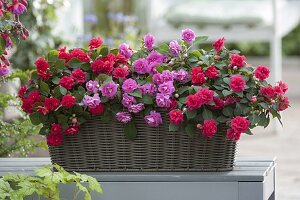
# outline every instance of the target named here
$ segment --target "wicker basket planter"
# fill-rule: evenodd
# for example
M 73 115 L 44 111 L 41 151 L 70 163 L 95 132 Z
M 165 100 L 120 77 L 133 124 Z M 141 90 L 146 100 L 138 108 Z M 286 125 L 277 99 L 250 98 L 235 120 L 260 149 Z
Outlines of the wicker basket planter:
M 199 135 L 198 137 L 192 137 L 185 133 L 177 132 L 169 132 L 168 127 L 169 121 L 165 113 L 162 117 L 165 123 L 156 128 L 152 128 L 146 125 L 142 117 L 137 116 L 135 119 L 138 132 L 137 138 L 133 141 L 128 140 L 124 134 L 123 124 L 116 121 L 105 122 L 95 119 L 89 121 L 82 125 L 80 133 L 74 136 L 64 136 L 64 145 L 56 147 L 49 145 L 49 149 L 52 162 L 63 166 L 66 170 L 85 171 L 228 171 L 233 169 L 236 149 L 236 142 L 226 139 L 223 132 L 225 128 L 219 127 L 219 132 L 210 140 Z

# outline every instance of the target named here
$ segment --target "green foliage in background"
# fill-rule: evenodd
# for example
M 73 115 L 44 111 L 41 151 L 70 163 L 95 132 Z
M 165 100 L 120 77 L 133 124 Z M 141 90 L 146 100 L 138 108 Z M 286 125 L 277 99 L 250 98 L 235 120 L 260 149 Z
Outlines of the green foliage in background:
M 54 35 L 51 31 L 53 28 L 57 19 L 57 15 L 56 13 L 57 9 L 63 6 L 64 0 L 55 0 L 51 1 L 47 0 L 29 0 L 28 5 L 28 10 L 26 14 L 21 16 L 20 15 L 20 19 L 30 32 L 30 36 L 26 40 L 19 43 L 16 51 L 10 59 L 13 64 L 14 68 L 27 69 L 33 67 L 35 61 L 39 56 L 43 55 L 51 49 L 57 48 L 60 44 L 65 43 L 60 37 Z
M 26 197 L 32 197 L 32 199 L 39 199 L 42 197 L 46 199 L 53 200 L 60 200 L 60 192 L 58 186 L 60 184 L 71 184 L 75 183 L 76 188 L 74 194 L 69 194 L 74 197 L 67 199 L 78 199 L 80 193 L 84 193 L 84 200 L 92 200 L 90 192 L 93 191 L 102 194 L 103 192 L 101 186 L 96 179 L 90 176 L 74 172 L 75 173 L 70 173 L 66 171 L 61 167 L 57 165 L 48 165 L 37 169 L 35 171 L 36 176 L 17 175 L 15 174 L 7 175 L 0 179 L 0 200 L 10 199 L 15 200 L 22 200 Z

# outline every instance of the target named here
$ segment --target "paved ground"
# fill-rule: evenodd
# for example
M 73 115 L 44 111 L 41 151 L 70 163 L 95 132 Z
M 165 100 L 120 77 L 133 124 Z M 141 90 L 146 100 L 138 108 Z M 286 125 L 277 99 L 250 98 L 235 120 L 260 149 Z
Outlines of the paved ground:
M 300 121 L 300 58 L 290 58 L 288 59 L 284 59 L 283 79 L 289 86 L 288 96 L 290 97 L 291 104 L 291 108 L 284 112 L 283 121 L 284 125 L 279 134 L 274 133 L 271 128 L 265 130 L 257 128 L 254 132 L 254 136 L 245 135 L 240 141 L 238 149 L 238 156 L 244 156 L 277 157 L 277 200 L 300 200 Z M 269 65 L 268 59 L 262 58 L 253 58 L 248 60 L 248 62 L 254 65 L 262 64 Z M 42 151 L 33 156 L 46 156 L 48 155 L 47 151 Z
M 265 129 L 258 129 L 254 131 L 254 136 L 249 136 L 247 135 L 242 138 L 239 144 L 238 155 L 247 156 L 277 156 L 277 194 L 278 200 L 300 200 L 300 125 L 299 127 L 300 120 L 300 59 L 290 59 L 288 60 L 284 60 L 283 79 L 289 86 L 288 96 L 290 97 L 292 107 L 284 112 L 283 119 L 284 126 L 278 134 L 274 133 L 271 129 L 263 130 Z M 260 62 L 252 59 L 250 60 L 253 64 Z M 267 64 L 265 60 L 260 60 L 261 64 Z

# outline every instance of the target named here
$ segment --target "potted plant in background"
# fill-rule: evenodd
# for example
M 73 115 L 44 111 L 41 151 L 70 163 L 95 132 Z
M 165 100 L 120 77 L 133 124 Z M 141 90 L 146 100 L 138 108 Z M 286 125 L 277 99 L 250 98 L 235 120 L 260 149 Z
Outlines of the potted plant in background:
M 236 145 L 242 133 L 251 134 L 251 129 L 257 126 L 267 127 L 271 117 L 280 118 L 280 112 L 290 105 L 285 93 L 288 86 L 281 81 L 272 86 L 266 81 L 271 71 L 265 66 L 253 67 L 246 63 L 245 57 L 236 50 L 229 50 L 224 47 L 224 38 L 215 41 L 211 50 L 197 49 L 198 45 L 206 41 L 207 37 L 195 37 L 195 33 L 190 29 L 184 29 L 180 40 L 174 40 L 167 44 L 154 45 L 155 37 L 148 33 L 144 38 L 142 47 L 136 51 L 123 42 L 118 49 L 110 49 L 102 43 L 101 37 L 90 40 L 89 49 L 68 49 L 64 48 L 50 51 L 47 56 L 39 58 L 35 63 L 38 72 L 33 73 L 28 86 L 23 86 L 19 93 L 24 111 L 30 114 L 30 119 L 34 125 L 43 124 L 40 134 L 46 135 L 52 161 L 70 170 L 85 171 L 154 171 L 174 170 L 207 171 L 224 171 L 233 169 Z

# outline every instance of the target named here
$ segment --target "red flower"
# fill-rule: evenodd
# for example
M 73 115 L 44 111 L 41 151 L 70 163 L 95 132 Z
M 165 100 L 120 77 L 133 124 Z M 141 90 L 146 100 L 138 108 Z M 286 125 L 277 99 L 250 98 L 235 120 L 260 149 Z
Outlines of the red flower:
M 27 86 L 25 85 L 26 86 L 21 86 L 19 92 L 18 93 L 18 97 L 21 99 L 23 99 L 25 94 L 27 90 Z
M 80 130 L 80 126 L 78 125 L 73 125 L 69 126 L 65 131 L 65 134 L 68 135 L 74 135 L 78 134 L 79 130 Z
M 249 129 L 250 121 L 244 117 L 238 116 L 230 120 L 231 127 L 235 133 L 243 133 L 247 131 Z
M 32 113 L 33 111 L 33 107 L 36 102 L 41 102 L 41 97 L 39 92 L 37 91 L 33 91 L 35 92 L 31 92 L 26 99 L 22 99 L 22 104 L 21 108 L 27 113 Z
M 93 115 L 95 116 L 100 115 L 104 112 L 104 106 L 101 102 L 97 107 L 93 108 L 89 108 L 89 110 L 92 114 Z
M 102 39 L 99 37 L 95 38 L 94 38 L 90 40 L 89 45 L 89 49 L 92 50 L 97 48 L 101 46 L 103 43 Z
M 262 66 L 258 66 L 255 70 L 254 73 L 255 77 L 259 79 L 261 81 L 262 81 L 269 77 L 270 71 L 266 66 L 260 65 Z
M 244 66 L 245 62 L 245 56 L 241 56 L 237 54 L 232 54 L 230 58 L 230 62 L 231 66 L 236 66 L 242 68 Z
M 168 111 L 170 111 L 177 108 L 178 104 L 178 102 L 174 99 L 170 99 L 171 101 L 170 106 L 165 109 Z
M 128 68 L 126 67 L 118 67 L 114 69 L 112 75 L 113 73 L 113 77 L 117 79 L 119 78 L 123 79 L 127 79 L 125 78 L 129 75 Z
M 282 97 L 279 103 L 278 107 L 278 111 L 282 111 L 288 108 L 289 106 L 289 101 L 288 97 L 284 96 L 286 97 Z
M 51 77 L 51 73 L 47 70 L 49 70 L 49 65 L 46 60 L 42 58 L 38 58 L 35 63 L 38 75 L 39 76 L 40 76 L 42 80 L 47 80 Z
M 62 134 L 49 134 L 47 137 L 47 144 L 50 146 L 59 146 L 63 144 L 63 138 Z
M 240 98 L 236 98 L 231 96 L 226 96 L 225 99 L 224 105 L 226 106 L 232 104 L 236 102 L 239 102 L 240 100 Z
M 60 101 L 56 98 L 51 97 L 49 98 L 45 98 L 44 105 L 49 111 L 53 111 L 60 105 Z
M 62 126 L 59 124 L 55 124 L 55 123 L 51 125 L 51 134 L 62 134 Z
M 108 56 L 95 60 L 91 65 L 92 71 L 95 73 L 99 74 L 103 73 L 109 75 L 110 75 L 113 69 L 114 62 L 114 58 L 109 54 Z
M 65 108 L 68 109 L 72 107 L 76 102 L 76 98 L 73 96 L 69 94 L 62 97 L 61 105 Z
M 41 114 L 46 115 L 50 112 L 49 111 L 46 107 L 41 106 L 37 106 L 37 111 Z
M 90 56 L 83 51 L 83 50 L 76 48 L 72 50 L 70 54 L 71 56 L 69 57 L 74 58 L 78 58 L 81 62 L 85 62 L 86 63 L 90 61 Z
M 218 97 L 213 97 L 213 98 L 215 105 L 213 106 L 212 107 L 213 110 L 218 110 L 223 108 L 224 106 L 224 100 L 223 100 Z
M 70 53 L 66 52 L 66 47 L 65 47 L 63 48 L 62 48 L 58 50 L 59 52 L 58 58 L 61 59 L 65 60 L 65 63 L 70 62 L 68 61 L 72 59 L 72 55 Z
M 263 96 L 270 98 L 273 98 L 275 94 L 274 89 L 270 86 L 266 86 L 268 87 L 261 87 L 260 90 Z
M 238 141 L 240 139 L 241 133 L 234 132 L 234 130 L 232 129 L 227 129 L 227 132 L 226 137 L 231 140 L 234 141 Z
M 239 74 L 237 75 L 231 76 L 230 79 L 230 88 L 235 92 L 240 92 L 244 91 L 245 87 L 245 82 L 244 78 L 240 75 Z
M 225 38 L 223 38 L 225 37 L 221 38 L 215 41 L 212 45 L 214 48 L 216 52 L 220 52 L 221 50 L 224 46 Z
M 279 87 L 280 87 L 283 93 L 284 95 L 288 89 L 288 85 L 281 81 L 280 81 L 275 85 Z
M 211 139 L 213 136 L 217 131 L 217 125 L 215 121 L 216 120 L 204 120 L 204 122 L 202 128 L 202 132 L 203 136 L 207 137 L 207 138 Z
M 205 75 L 209 78 L 214 79 L 219 77 L 219 70 L 214 66 L 210 66 L 210 68 L 209 66 L 205 72 Z
M 59 84 L 59 85 L 67 89 L 67 90 L 71 90 L 74 85 L 74 81 L 73 78 L 72 78 L 68 76 L 64 76 L 60 79 Z
M 169 114 L 170 120 L 172 124 L 178 125 L 185 120 L 183 118 L 183 113 L 179 110 L 172 110 Z
M 190 95 L 187 97 L 186 104 L 188 106 L 189 110 L 197 109 L 201 107 L 202 105 L 201 99 L 200 99 L 199 95 L 195 94 L 194 95 Z
M 201 102 L 201 104 L 209 104 L 212 100 L 213 102 L 214 91 L 210 90 L 207 88 L 203 88 L 199 90 L 196 94 L 196 96 L 197 94 Z
M 191 69 L 191 74 L 192 84 L 199 86 L 205 83 L 205 77 L 201 67 L 196 67 Z
M 80 69 L 74 69 L 76 70 L 72 71 L 71 77 L 75 80 L 76 80 L 78 84 L 83 84 L 85 81 L 86 77 L 86 73 L 84 72 Z
M 128 65 L 128 60 L 124 55 L 120 54 L 116 55 L 118 56 L 114 56 L 114 63 L 115 61 L 114 66 L 115 68 L 120 66 L 121 65 L 125 66 L 123 65 Z

